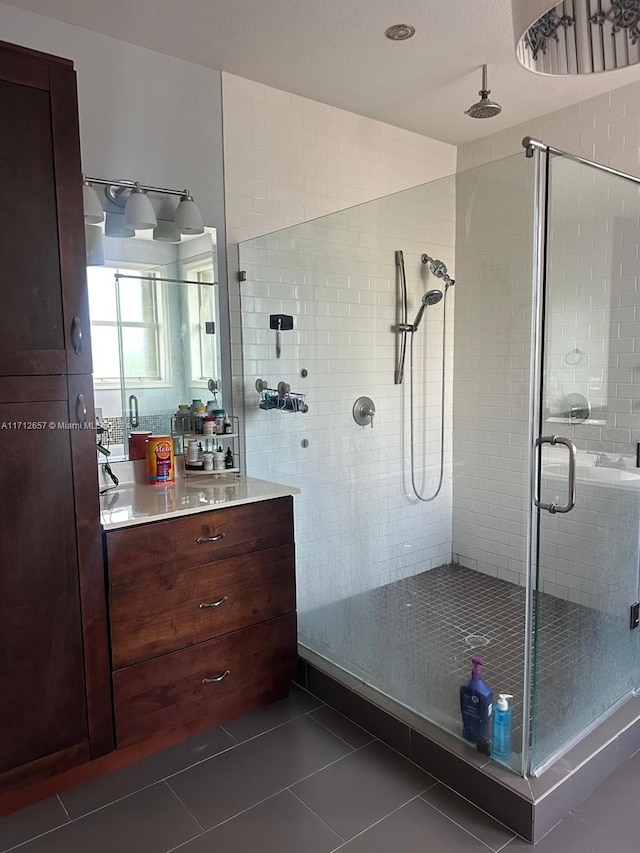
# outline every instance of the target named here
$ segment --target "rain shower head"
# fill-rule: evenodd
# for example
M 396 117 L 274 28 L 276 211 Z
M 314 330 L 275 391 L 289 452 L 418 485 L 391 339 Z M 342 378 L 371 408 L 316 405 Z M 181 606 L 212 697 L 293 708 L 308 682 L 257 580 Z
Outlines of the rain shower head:
M 502 108 L 498 103 L 489 100 L 490 91 L 487 87 L 487 66 L 485 63 L 482 70 L 482 89 L 477 93 L 481 96 L 481 100 L 471 106 L 465 113 L 467 115 L 471 117 L 480 119 L 485 118 L 495 117 L 501 112 Z
M 443 297 L 442 291 L 434 289 L 428 291 L 423 295 L 420 307 L 413 324 L 411 331 L 413 332 L 417 331 L 422 319 L 424 313 L 427 307 L 435 305 L 440 302 Z

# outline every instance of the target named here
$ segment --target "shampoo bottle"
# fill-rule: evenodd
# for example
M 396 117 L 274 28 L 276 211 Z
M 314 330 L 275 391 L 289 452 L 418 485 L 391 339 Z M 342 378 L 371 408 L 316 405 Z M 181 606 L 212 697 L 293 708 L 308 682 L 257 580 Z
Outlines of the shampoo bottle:
M 489 742 L 491 735 L 492 709 L 493 695 L 491 687 L 481 678 L 483 662 L 481 658 L 474 656 L 472 660 L 472 671 L 471 678 L 460 687 L 460 705 L 463 724 L 463 737 L 475 745 L 480 737 Z
M 510 758 L 512 746 L 511 742 L 512 736 L 512 709 L 510 708 L 507 700 L 514 697 L 510 694 L 499 694 L 499 698 L 496 704 L 493 727 L 492 750 L 492 755 L 499 760 L 506 761 Z

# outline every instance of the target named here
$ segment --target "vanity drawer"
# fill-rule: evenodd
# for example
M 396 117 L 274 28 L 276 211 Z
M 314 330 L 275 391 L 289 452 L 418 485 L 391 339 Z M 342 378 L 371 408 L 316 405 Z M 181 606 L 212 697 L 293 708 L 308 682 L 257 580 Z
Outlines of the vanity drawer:
M 295 610 L 295 551 L 293 543 L 226 559 L 176 572 L 172 567 L 164 566 L 142 569 L 133 577 L 110 590 L 110 612 L 113 665 L 116 669 L 210 639 Z
M 179 727 L 197 720 L 213 726 L 243 711 L 244 704 L 253 698 L 285 686 L 293 676 L 297 655 L 295 614 L 291 613 L 205 643 L 116 671 L 113 675 L 117 741 L 118 747 L 126 746 L 162 731 Z
M 112 587 L 128 583 L 135 578 L 141 569 L 169 566 L 175 571 L 258 550 L 293 542 L 293 513 L 291 496 L 200 513 L 163 521 L 148 523 L 107 532 L 106 537 L 110 583 Z

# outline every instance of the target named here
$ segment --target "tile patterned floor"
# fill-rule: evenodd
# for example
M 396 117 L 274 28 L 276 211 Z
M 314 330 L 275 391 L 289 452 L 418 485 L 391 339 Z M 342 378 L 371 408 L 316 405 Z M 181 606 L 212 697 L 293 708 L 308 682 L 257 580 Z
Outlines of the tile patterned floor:
M 525 588 L 458 565 L 448 564 L 300 615 L 300 630 L 302 643 L 454 734 L 460 731 L 459 685 L 469 678 L 471 656 L 478 653 L 484 660 L 484 677 L 497 693 L 512 693 L 514 766 L 518 765 L 522 732 L 522 699 L 524 680 L 525 619 Z M 603 622 L 609 616 L 544 593 L 537 598 L 539 611 L 537 735 L 539 754 L 546 757 L 596 717 L 577 698 L 585 686 L 575 680 L 586 676 L 580 668 L 586 650 L 596 647 L 603 649 L 601 638 L 609 633 Z M 595 689 L 611 682 L 611 655 L 603 652 L 597 660 L 589 660 L 587 677 Z M 566 713 L 566 732 L 559 724 L 559 713 Z M 617 694 L 612 684 L 611 694 L 624 695 L 623 685 Z
M 0 852 L 16 849 L 24 853 L 244 853 L 427 853 L 481 853 L 485 851 L 513 853 L 531 847 L 413 764 L 294 684 L 288 699 L 238 719 L 117 772 L 0 819 Z M 640 824 L 636 808 L 640 798 L 640 751 L 535 846 L 538 853 L 637 853 Z

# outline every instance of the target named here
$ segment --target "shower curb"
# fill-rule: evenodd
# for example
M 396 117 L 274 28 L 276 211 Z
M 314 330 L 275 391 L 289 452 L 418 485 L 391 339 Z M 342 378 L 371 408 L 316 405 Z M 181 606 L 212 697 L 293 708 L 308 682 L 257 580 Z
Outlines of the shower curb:
M 298 684 L 409 759 L 460 795 L 529 842 L 537 842 L 640 748 L 640 696 L 632 695 L 538 777 L 520 777 L 452 735 L 426 721 L 305 647 L 300 647 L 298 670 L 295 679 Z

